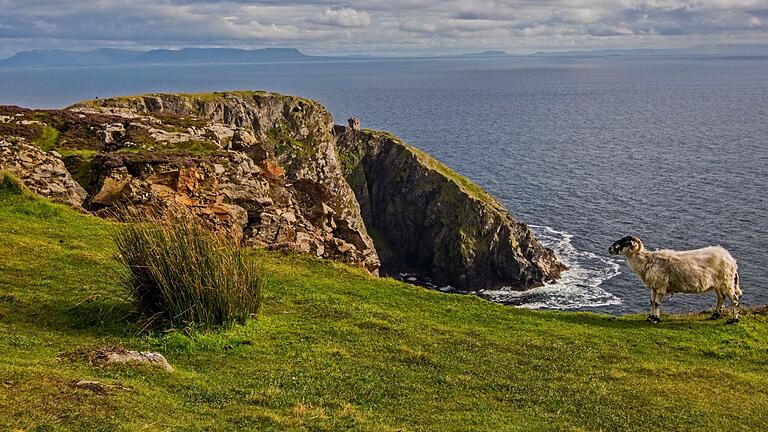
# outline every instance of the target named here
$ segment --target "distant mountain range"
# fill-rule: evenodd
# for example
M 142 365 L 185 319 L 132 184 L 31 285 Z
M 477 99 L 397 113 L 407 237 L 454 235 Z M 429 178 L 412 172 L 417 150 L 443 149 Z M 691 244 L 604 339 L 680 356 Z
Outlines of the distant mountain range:
M 171 50 L 161 49 L 146 51 L 140 51 L 103 48 L 90 51 L 42 50 L 22 51 L 9 58 L 0 61 L 0 66 L 12 67 L 59 66 L 105 66 L 127 64 L 188 64 L 211 63 L 244 63 L 265 62 L 322 60 L 326 57 L 308 56 L 293 48 L 270 48 L 254 50 L 214 48 L 187 48 L 179 50 Z
M 709 56 L 738 57 L 750 56 L 761 57 L 768 56 L 768 44 L 711 44 L 682 48 L 637 49 L 607 49 L 575 51 L 537 52 L 532 56 L 545 57 L 607 57 L 620 56 L 643 57 L 647 56 L 651 57 L 676 57 Z
M 106 66 L 136 64 L 181 64 L 226 63 L 291 62 L 305 62 L 347 59 L 364 60 L 372 60 L 385 58 L 368 55 L 360 55 L 336 57 L 306 55 L 294 48 L 270 48 L 253 50 L 217 48 L 188 48 L 177 50 L 159 49 L 146 51 L 104 48 L 88 51 L 74 51 L 54 49 L 45 49 L 19 52 L 11 57 L 0 60 L 0 67 L 51 67 L 74 66 Z M 741 57 L 745 56 L 768 57 L 768 44 L 715 44 L 684 48 L 662 49 L 609 49 L 574 51 L 541 52 L 525 55 L 509 54 L 503 51 L 487 51 L 476 53 L 436 56 L 430 56 L 427 58 L 495 58 L 518 57 L 559 57 L 576 58 L 605 57 L 683 57 L 706 56 Z

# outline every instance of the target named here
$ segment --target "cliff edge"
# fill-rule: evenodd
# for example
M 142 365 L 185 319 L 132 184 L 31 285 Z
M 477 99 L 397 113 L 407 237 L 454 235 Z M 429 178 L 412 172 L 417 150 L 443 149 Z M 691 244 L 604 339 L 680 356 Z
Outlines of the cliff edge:
M 526 288 L 555 279 L 564 268 L 549 249 L 542 246 L 526 226 L 516 222 L 492 196 L 427 155 L 387 133 L 335 126 L 331 115 L 317 102 L 297 97 L 265 92 L 240 91 L 198 94 L 152 94 L 85 101 L 62 110 L 32 110 L 15 107 L 0 107 L 0 170 L 12 170 L 35 192 L 107 218 L 127 212 L 187 212 L 211 227 L 246 245 L 304 252 L 357 265 L 376 275 L 382 263 L 388 275 L 407 270 L 466 291 L 503 286 Z
M 432 157 L 386 132 L 359 129 L 354 121 L 349 127 L 335 126 L 337 144 L 344 173 L 359 201 L 365 223 L 374 236 L 384 272 L 388 274 L 413 273 L 427 276 L 438 285 L 450 285 L 462 291 L 506 287 L 521 289 L 537 286 L 557 278 L 566 267 L 557 260 L 552 250 L 543 246 L 527 226 L 514 220 L 509 213 L 495 198 L 467 179 L 454 172 Z

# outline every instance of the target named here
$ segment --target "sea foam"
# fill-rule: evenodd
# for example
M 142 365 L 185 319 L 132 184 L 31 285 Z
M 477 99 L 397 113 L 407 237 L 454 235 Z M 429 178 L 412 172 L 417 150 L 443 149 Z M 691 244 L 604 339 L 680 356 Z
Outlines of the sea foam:
M 527 291 L 516 291 L 511 289 L 481 290 L 477 294 L 491 301 L 532 309 L 572 309 L 608 306 L 621 304 L 621 299 L 600 287 L 604 282 L 620 274 L 620 267 L 618 261 L 589 252 L 577 249 L 572 242 L 574 235 L 545 226 L 528 225 L 544 245 L 553 249 L 557 257 L 570 268 L 562 274 L 559 280 Z

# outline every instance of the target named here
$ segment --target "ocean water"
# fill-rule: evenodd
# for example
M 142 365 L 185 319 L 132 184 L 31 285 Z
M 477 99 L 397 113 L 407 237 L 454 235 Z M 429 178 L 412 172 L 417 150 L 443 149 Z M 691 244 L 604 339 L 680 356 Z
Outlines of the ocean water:
M 527 223 L 571 268 L 558 283 L 523 293 L 500 291 L 484 293 L 490 299 L 524 307 L 595 310 L 610 313 L 642 312 L 648 309 L 649 293 L 623 262 L 607 255 L 608 245 L 626 234 L 639 235 L 649 248 L 690 249 L 718 243 L 729 249 L 739 262 L 745 305 L 768 304 L 765 263 L 768 237 L 768 58 L 720 59 L 491 59 L 344 61 L 309 64 L 280 63 L 243 65 L 145 66 L 96 68 L 0 69 L 0 103 L 37 108 L 57 108 L 88 98 L 159 91 L 184 92 L 242 89 L 266 89 L 319 99 L 342 124 L 349 115 L 359 116 L 364 127 L 387 129 L 426 151 L 496 195 L 519 220 Z M 702 310 L 714 304 L 714 293 L 702 295 L 677 295 L 663 302 L 662 311 Z

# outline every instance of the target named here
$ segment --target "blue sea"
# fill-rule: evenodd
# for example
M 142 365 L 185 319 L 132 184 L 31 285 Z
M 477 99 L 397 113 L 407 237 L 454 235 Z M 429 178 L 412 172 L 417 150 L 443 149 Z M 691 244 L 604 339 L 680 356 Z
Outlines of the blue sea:
M 643 312 L 648 309 L 649 293 L 623 262 L 607 255 L 607 247 L 615 240 L 629 233 L 641 237 L 648 248 L 690 249 L 718 243 L 730 250 L 739 262 L 745 305 L 768 304 L 768 286 L 765 282 L 768 240 L 768 59 L 762 58 L 567 58 L 352 60 L 311 63 L 232 64 L 26 69 L 0 69 L 0 103 L 36 108 L 60 108 L 83 99 L 150 92 L 190 92 L 241 89 L 263 89 L 305 96 L 321 101 L 341 124 L 349 116 L 358 116 L 365 127 L 389 130 L 428 152 L 496 195 L 515 217 L 528 224 L 571 268 L 560 282 L 524 293 L 494 292 L 494 299 L 525 307 L 593 310 L 611 313 Z M 676 295 L 661 306 L 668 311 L 702 310 L 714 304 L 714 294 Z

